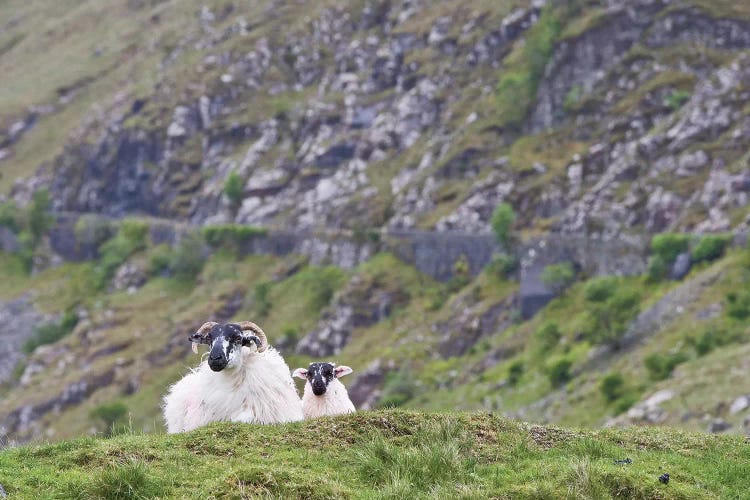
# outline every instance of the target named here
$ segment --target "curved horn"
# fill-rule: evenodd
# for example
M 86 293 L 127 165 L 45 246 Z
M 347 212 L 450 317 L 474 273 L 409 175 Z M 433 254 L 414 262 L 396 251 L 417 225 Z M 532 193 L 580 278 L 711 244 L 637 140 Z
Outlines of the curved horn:
M 197 340 L 201 343 L 207 343 L 205 338 L 207 333 L 218 323 L 214 322 L 206 322 L 193 334 L 188 338 L 191 342 L 191 347 L 193 352 L 195 353 L 199 352 L 197 348 L 198 344 Z
M 261 346 L 258 348 L 257 352 L 264 352 L 269 347 L 268 342 L 266 335 L 260 327 L 254 323 L 249 321 L 239 322 L 239 325 L 242 331 L 250 331 L 259 338 L 261 342 Z

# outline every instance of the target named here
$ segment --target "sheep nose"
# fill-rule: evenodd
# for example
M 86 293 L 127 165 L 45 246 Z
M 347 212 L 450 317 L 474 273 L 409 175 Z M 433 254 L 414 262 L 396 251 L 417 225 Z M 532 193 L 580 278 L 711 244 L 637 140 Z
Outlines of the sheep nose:
M 313 384 L 312 387 L 313 393 L 318 396 L 324 394 L 326 391 L 326 385 L 324 384 Z

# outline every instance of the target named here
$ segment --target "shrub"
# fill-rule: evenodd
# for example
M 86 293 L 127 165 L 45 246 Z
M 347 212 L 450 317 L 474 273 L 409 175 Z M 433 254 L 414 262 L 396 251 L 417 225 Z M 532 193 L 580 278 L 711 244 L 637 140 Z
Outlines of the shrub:
M 647 270 L 648 276 L 650 281 L 655 282 L 663 280 L 667 275 L 668 270 L 668 266 L 665 260 L 661 256 L 657 255 L 653 255 L 649 257 Z
M 566 95 L 564 100 L 563 107 L 565 111 L 570 112 L 575 111 L 580 101 L 583 94 L 583 88 L 579 85 L 573 85 L 570 89 Z
M 666 265 L 671 265 L 679 254 L 687 251 L 690 239 L 689 235 L 676 233 L 662 233 L 653 236 L 651 243 L 651 252 L 661 257 Z
M 509 365 L 508 372 L 508 382 L 511 386 L 515 386 L 518 382 L 522 376 L 524 372 L 524 362 L 521 360 L 516 360 Z
M 38 346 L 54 343 L 66 336 L 74 329 L 78 321 L 78 317 L 75 311 L 70 310 L 65 312 L 59 321 L 46 323 L 38 326 L 35 328 L 33 336 L 25 341 L 22 347 L 23 351 L 28 354 L 32 353 Z
M 98 270 L 98 287 L 101 288 L 110 280 L 117 268 L 121 265 L 134 253 L 145 248 L 148 231 L 148 225 L 142 222 L 126 220 L 122 222 L 116 235 L 101 245 L 99 250 L 100 256 Z
M 118 434 L 118 427 L 123 428 L 125 427 L 125 418 L 128 413 L 128 408 L 123 402 L 112 402 L 103 404 L 93 409 L 90 413 L 91 418 L 98 419 L 102 421 L 108 435 Z
M 563 263 L 549 265 L 545 267 L 542 273 L 542 280 L 545 285 L 556 294 L 560 293 L 566 288 L 572 284 L 575 278 L 575 271 L 570 263 Z
M 391 408 L 401 406 L 413 398 L 416 392 L 416 386 L 414 377 L 410 371 L 406 369 L 399 370 L 401 371 L 388 373 L 383 388 L 382 394 L 377 404 L 377 408 Z
M 271 284 L 272 283 L 265 282 L 256 284 L 253 290 L 253 297 L 255 309 L 258 315 L 262 318 L 267 316 L 271 309 L 272 305 L 270 298 Z
M 0 226 L 5 226 L 13 232 L 18 233 L 21 229 L 23 221 L 21 213 L 14 201 L 7 201 L 0 204 Z
M 194 233 L 190 233 L 182 239 L 173 251 L 169 266 L 170 270 L 177 279 L 185 281 L 191 281 L 197 278 L 205 265 L 204 248 L 204 241 L 200 236 Z
M 730 292 L 726 294 L 727 303 L 726 312 L 729 317 L 739 320 L 747 319 L 750 315 L 750 292 L 746 291 L 739 292 L 741 293 Z
M 558 344 L 561 337 L 561 333 L 559 330 L 557 323 L 549 321 L 536 330 L 534 334 L 535 337 L 539 343 L 543 351 L 547 351 L 552 349 Z
M 28 228 L 35 245 L 48 230 L 52 222 L 52 218 L 49 213 L 49 210 L 51 205 L 49 195 L 47 189 L 42 189 L 33 193 L 31 202 L 28 213 Z
M 518 260 L 513 256 L 505 253 L 501 253 L 493 256 L 492 260 L 488 266 L 488 270 L 489 274 L 501 279 L 507 279 L 518 270 Z
M 655 381 L 663 380 L 669 377 L 676 366 L 687 360 L 687 356 L 682 352 L 675 352 L 677 353 L 668 354 L 654 353 L 648 356 L 644 360 L 644 364 L 649 373 L 650 378 Z
M 267 231 L 261 228 L 239 224 L 224 224 L 222 225 L 205 226 L 202 231 L 204 239 L 211 247 L 218 248 L 227 248 L 235 250 L 240 250 L 246 243 L 259 236 L 265 235 Z
M 640 309 L 640 295 L 637 291 L 624 289 L 619 290 L 606 301 L 594 303 L 589 312 L 589 323 L 584 333 L 587 339 L 594 343 L 610 343 L 616 348 L 620 348 L 620 342 L 627 329 L 629 323 L 638 313 Z
M 718 329 L 711 327 L 706 330 L 696 338 L 691 336 L 687 337 L 686 341 L 695 351 L 697 356 L 701 357 L 707 354 L 716 348 L 736 342 L 740 342 L 743 336 L 741 332 L 734 332 L 723 329 Z
M 626 411 L 634 405 L 639 399 L 639 394 L 633 391 L 629 391 L 622 395 L 615 403 L 613 409 L 614 414 L 618 415 Z
M 600 391 L 608 402 L 612 402 L 620 398 L 623 394 L 625 380 L 620 373 L 613 372 L 606 375 L 600 382 Z
M 48 323 L 44 323 L 34 328 L 34 335 L 26 340 L 21 347 L 26 354 L 31 354 L 38 346 L 49 344 L 53 344 L 73 331 L 78 321 L 78 316 L 75 311 L 69 310 L 64 313 L 59 321 L 52 321 Z
M 244 193 L 244 184 L 240 175 L 235 172 L 231 172 L 227 177 L 224 186 L 224 192 L 232 206 L 236 207 L 241 203 Z
M 511 69 L 507 68 L 500 79 L 497 89 L 497 102 L 500 114 L 507 125 L 517 129 L 522 125 L 535 99 L 538 84 L 563 24 L 553 6 L 548 6 L 543 9 L 539 19 L 528 31 L 520 54 L 513 54 L 508 58 L 518 61 L 515 67 Z
M 723 256 L 726 248 L 731 241 L 731 235 L 706 235 L 701 238 L 691 252 L 693 262 L 700 262 L 704 261 L 709 262 L 717 259 Z
M 499 243 L 507 248 L 510 242 L 512 225 L 513 225 L 516 219 L 516 215 L 511 205 L 505 202 L 498 205 L 493 212 L 491 219 L 491 227 Z
M 90 214 L 84 214 L 77 220 L 74 229 L 74 233 L 77 241 L 80 245 L 97 249 L 113 235 L 113 228 L 111 222 L 99 216 Z
M 584 295 L 587 301 L 598 303 L 604 302 L 612 297 L 616 290 L 617 282 L 617 278 L 613 277 L 600 277 L 592 280 L 587 284 L 584 291 Z
M 673 110 L 679 109 L 690 97 L 690 92 L 683 90 L 675 90 L 664 99 L 664 104 Z
M 148 274 L 151 276 L 157 276 L 169 272 L 173 254 L 172 250 L 167 244 L 162 244 L 153 248 L 150 252 L 148 270 Z
M 559 358 L 550 364 L 547 369 L 547 375 L 550 382 L 553 387 L 559 387 L 571 379 L 570 369 L 573 364 L 571 360 L 567 358 Z

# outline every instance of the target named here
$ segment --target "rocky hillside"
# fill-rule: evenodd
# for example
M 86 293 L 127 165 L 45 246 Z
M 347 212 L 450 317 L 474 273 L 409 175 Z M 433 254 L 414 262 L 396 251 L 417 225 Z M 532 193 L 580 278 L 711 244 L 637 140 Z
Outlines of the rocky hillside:
M 750 425 L 750 395 L 742 383 L 747 367 L 750 267 L 744 247 L 750 211 L 750 8 L 731 0 L 533 1 L 306 1 L 156 0 L 10 1 L 0 6 L 0 193 L 1 352 L 8 361 L 0 368 L 0 435 L 11 442 L 101 432 L 130 418 L 139 429 L 158 429 L 158 396 L 192 363 L 184 334 L 207 319 L 257 319 L 293 366 L 332 355 L 355 368 L 351 392 L 362 407 L 487 408 L 530 420 L 592 426 L 655 422 L 703 430 L 745 432 Z M 491 229 L 492 212 L 500 205 L 510 208 L 508 235 L 499 245 Z

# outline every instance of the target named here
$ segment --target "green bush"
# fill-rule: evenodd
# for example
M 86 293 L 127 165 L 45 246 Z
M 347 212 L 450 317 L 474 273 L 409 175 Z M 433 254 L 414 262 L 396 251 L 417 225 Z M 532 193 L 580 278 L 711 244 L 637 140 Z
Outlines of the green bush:
M 550 364 L 547 368 L 547 375 L 550 382 L 553 387 L 558 387 L 564 384 L 570 380 L 571 376 L 570 370 L 573 364 L 571 360 L 567 358 L 560 358 L 550 363 Z
M 118 434 L 125 426 L 128 409 L 124 403 L 120 402 L 112 402 L 103 404 L 93 409 L 90 413 L 91 418 L 97 419 L 103 422 L 104 426 L 108 435 Z
M 202 231 L 203 236 L 206 242 L 213 248 L 226 248 L 235 250 L 239 250 L 248 242 L 257 237 L 265 235 L 268 232 L 263 228 L 238 224 L 224 224 L 220 225 L 205 226 Z
M 397 372 L 392 372 L 387 375 L 383 388 L 382 394 L 376 406 L 379 408 L 391 408 L 401 406 L 413 398 L 416 392 L 416 387 L 414 378 L 412 374 L 409 370 L 402 370 Z
M 515 386 L 520 380 L 524 372 L 524 362 L 521 360 L 516 360 L 509 365 L 508 372 L 508 382 L 511 386 Z
M 658 381 L 663 380 L 669 377 L 676 366 L 688 360 L 686 353 L 679 351 L 674 353 L 668 354 L 654 353 L 648 356 L 644 360 L 644 364 L 649 373 L 649 377 L 654 381 Z
M 591 280 L 586 286 L 584 290 L 584 295 L 587 301 L 598 303 L 605 302 L 611 298 L 616 291 L 617 283 L 617 278 L 613 277 L 600 277 Z
M 572 265 L 570 263 L 564 262 L 564 263 L 548 265 L 544 269 L 541 277 L 543 282 L 553 293 L 558 294 L 560 293 L 573 283 L 575 279 L 575 272 Z
M 21 230 L 23 223 L 23 218 L 21 212 L 14 201 L 7 201 L 0 204 L 0 226 L 4 226 L 11 230 L 12 232 L 17 233 Z
M 550 5 L 543 9 L 539 19 L 526 33 L 525 42 L 522 47 L 522 54 L 515 54 L 509 59 L 514 59 L 516 63 L 513 67 L 505 69 L 498 84 L 496 97 L 500 115 L 505 124 L 516 129 L 520 129 L 535 99 L 538 85 L 557 38 L 561 30 L 563 22 L 560 18 L 560 12 Z
M 651 243 L 651 250 L 652 254 L 660 256 L 666 265 L 671 265 L 679 254 L 687 251 L 689 246 L 690 236 L 685 234 L 675 233 L 662 233 L 653 236 Z
M 503 202 L 496 207 L 491 218 L 491 226 L 498 242 L 507 248 L 510 242 L 512 227 L 516 219 L 516 215 L 515 212 L 510 204 Z
M 742 341 L 743 337 L 742 331 L 735 331 L 710 327 L 697 337 L 688 336 L 686 341 L 695 351 L 698 357 L 704 356 L 716 348 L 733 343 Z
M 151 276 L 156 276 L 161 275 L 170 271 L 170 267 L 173 256 L 173 251 L 167 244 L 161 244 L 151 249 L 149 257 L 148 274 Z
M 35 247 L 42 237 L 49 229 L 53 221 L 49 213 L 51 205 L 48 190 L 42 189 L 33 193 L 31 203 L 29 207 L 27 215 L 28 219 L 27 223 L 29 232 Z
M 534 336 L 543 351 L 548 351 L 557 346 L 562 335 L 556 322 L 548 321 L 535 331 Z
M 586 338 L 593 343 L 611 343 L 615 348 L 619 348 L 622 337 L 626 332 L 629 324 L 637 315 L 640 310 L 640 295 L 636 290 L 619 289 L 605 302 L 594 302 L 588 314 L 588 324 L 584 333 Z
M 270 297 L 271 287 L 271 283 L 267 282 L 255 284 L 253 291 L 253 297 L 255 310 L 260 318 L 266 317 L 271 310 L 272 304 Z
M 46 323 L 40 325 L 35 328 L 33 336 L 25 341 L 21 349 L 28 354 L 32 353 L 38 346 L 54 343 L 66 336 L 74 329 L 78 321 L 78 317 L 75 311 L 70 310 L 65 312 L 59 321 Z
M 657 282 L 661 281 L 666 278 L 668 271 L 668 266 L 665 260 L 659 255 L 653 255 L 649 257 L 647 271 L 650 282 Z
M 690 92 L 683 90 L 675 90 L 664 99 L 664 104 L 669 107 L 673 110 L 679 109 L 690 97 Z
M 731 242 L 731 235 L 707 235 L 702 237 L 694 248 L 692 249 L 691 254 L 693 262 L 708 262 L 713 261 L 723 256 L 726 248 Z
M 184 281 L 191 281 L 195 280 L 202 270 L 205 264 L 204 247 L 204 241 L 198 234 L 190 233 L 181 239 L 179 243 L 172 252 L 172 256 L 169 264 L 169 268 L 174 276 L 178 279 Z
M 750 292 L 744 291 L 738 293 L 731 292 L 727 294 L 727 303 L 726 312 L 729 317 L 739 320 L 744 320 L 750 317 Z
M 518 260 L 513 256 L 505 253 L 502 253 L 494 255 L 487 269 L 489 274 L 500 279 L 508 279 L 518 270 L 519 264 Z
M 240 175 L 235 172 L 231 172 L 226 179 L 224 187 L 224 192 L 232 206 L 235 207 L 239 206 L 243 198 L 244 192 L 244 184 Z
M 130 256 L 146 247 L 148 230 L 148 224 L 138 221 L 126 220 L 121 223 L 116 235 L 108 240 L 100 246 L 99 250 L 100 256 L 98 266 L 98 287 L 103 288 L 113 276 L 118 267 L 124 263 Z
M 612 402 L 620 398 L 623 394 L 625 383 L 623 376 L 619 373 L 614 372 L 606 375 L 600 382 L 600 391 L 604 397 L 608 402 Z
M 113 227 L 111 222 L 99 216 L 91 214 L 84 214 L 77 220 L 74 228 L 74 232 L 77 242 L 82 245 L 89 247 L 98 248 L 113 235 Z
M 616 416 L 626 411 L 632 407 L 640 398 L 638 393 L 633 391 L 629 391 L 624 394 L 618 399 L 616 401 L 613 407 L 613 411 Z

